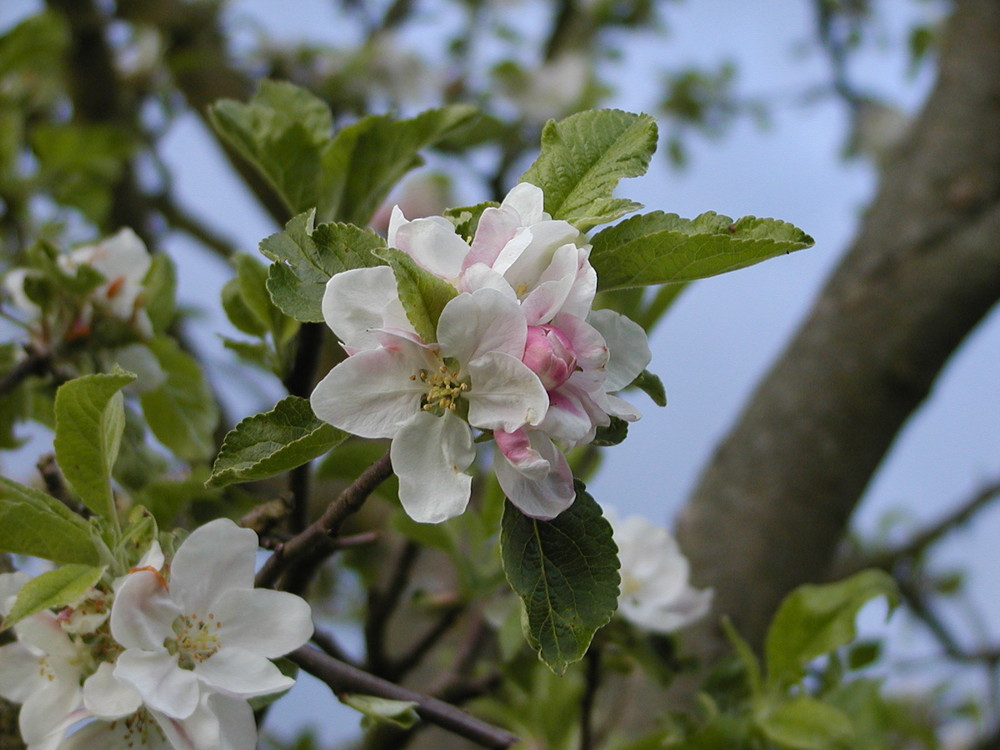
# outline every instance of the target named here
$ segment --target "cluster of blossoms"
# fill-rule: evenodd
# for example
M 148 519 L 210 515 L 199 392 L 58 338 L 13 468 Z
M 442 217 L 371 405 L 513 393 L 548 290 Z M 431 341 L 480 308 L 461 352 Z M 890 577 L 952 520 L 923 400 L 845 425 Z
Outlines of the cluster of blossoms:
M 301 646 L 312 634 L 311 609 L 303 599 L 288 593 L 253 588 L 256 534 L 222 518 L 193 531 L 168 564 L 156 542 L 133 569 L 107 588 L 96 588 L 59 612 L 41 611 L 15 624 L 17 640 L 0 648 L 0 696 L 20 704 L 19 728 L 30 750 L 77 750 L 144 746 L 182 750 L 254 750 L 257 730 L 248 699 L 286 690 L 294 683 L 269 660 Z M 22 573 L 0 575 L 0 614 L 6 615 L 28 577 Z
M 544 211 L 542 190 L 525 182 L 511 190 L 500 206 L 485 209 L 470 243 L 457 234 L 454 224 L 440 215 L 408 221 L 396 207 L 389 223 L 388 244 L 410 256 L 422 268 L 453 286 L 458 293 L 442 309 L 433 343 L 423 340 L 408 319 L 393 271 L 387 266 L 350 270 L 331 277 L 322 302 L 323 316 L 349 355 L 317 385 L 310 400 L 318 417 L 362 438 L 392 438 L 390 453 L 404 510 L 418 522 L 439 522 L 464 512 L 473 480 L 467 472 L 475 457 L 473 429 L 491 432 L 498 448 L 494 462 L 495 473 L 507 497 L 528 516 L 550 520 L 568 507 L 575 497 L 571 471 L 562 451 L 589 443 L 612 416 L 632 421 L 640 416 L 632 406 L 612 394 L 630 384 L 649 363 L 650 354 L 644 330 L 624 316 L 608 310 L 591 310 L 598 283 L 584 235 L 566 221 L 554 220 Z
M 605 509 L 605 515 L 613 527 L 614 539 L 619 551 L 621 586 L 617 612 L 632 624 L 647 631 L 665 634 L 675 632 L 705 616 L 710 610 L 713 594 L 712 590 L 697 590 L 689 584 L 689 565 L 668 529 L 656 526 L 639 516 L 620 518 L 612 511 Z

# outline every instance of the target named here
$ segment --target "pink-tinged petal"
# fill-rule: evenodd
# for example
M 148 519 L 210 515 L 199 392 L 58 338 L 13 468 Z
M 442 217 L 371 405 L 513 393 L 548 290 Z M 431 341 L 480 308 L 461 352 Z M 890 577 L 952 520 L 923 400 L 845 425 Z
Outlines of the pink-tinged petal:
M 399 298 L 394 274 L 387 265 L 373 268 L 352 269 L 335 275 L 327 283 L 322 302 L 322 310 L 325 321 L 349 351 L 377 348 L 378 343 L 369 331 L 373 329 L 394 328 L 413 331 Z
M 529 324 L 534 325 L 549 323 L 562 308 L 564 302 L 571 288 L 572 282 L 571 277 L 566 279 L 550 281 L 539 285 L 531 290 L 522 300 L 524 314 Z
M 170 588 L 174 601 L 181 607 L 183 614 L 199 614 L 203 616 L 211 612 L 215 602 L 226 591 L 232 589 L 252 590 L 253 586 L 255 558 L 258 542 L 257 534 L 249 529 L 239 527 L 230 519 L 221 518 L 212 521 L 194 530 L 177 550 L 172 563 L 170 575 Z
M 464 261 L 470 250 L 469 245 L 455 233 L 454 224 L 439 215 L 415 220 L 400 226 L 395 235 L 395 246 L 412 257 L 422 267 L 443 279 L 456 279 L 461 272 Z
M 494 351 L 485 354 L 469 363 L 468 370 L 471 381 L 471 389 L 465 394 L 469 404 L 469 423 L 478 428 L 512 432 L 525 425 L 535 425 L 543 420 L 549 401 L 548 395 L 538 377 L 519 359 L 503 353 Z
M 532 235 L 530 229 L 523 227 L 519 227 L 496 255 L 494 260 L 490 264 L 494 270 L 501 274 L 505 274 L 508 269 L 525 253 L 532 243 Z
M 129 685 L 113 676 L 114 665 L 109 662 L 102 662 L 95 673 L 88 677 L 83 686 L 83 700 L 84 706 L 90 714 L 100 719 L 113 720 L 132 714 L 142 706 L 142 696 Z
M 164 638 L 173 637 L 172 623 L 182 613 L 171 598 L 164 580 L 156 570 L 141 569 L 128 574 L 118 588 L 112 607 L 110 625 L 112 634 L 117 641 L 127 648 L 136 648 L 152 650 L 163 648 Z
M 529 230 L 531 234 L 531 242 L 507 268 L 501 269 L 498 262 L 493 267 L 502 273 L 516 290 L 522 286 L 528 290 L 538 284 L 544 272 L 550 265 L 557 250 L 568 245 L 575 246 L 582 235 L 575 227 L 564 221 L 545 221 L 531 226 Z
M 522 225 L 516 213 L 512 211 L 506 211 L 499 208 L 489 207 L 483 211 L 477 226 L 476 232 L 471 244 L 471 248 L 463 264 L 463 271 L 475 264 L 484 264 L 488 266 L 492 266 L 500 253 L 513 238 Z M 524 246 L 530 241 L 530 235 L 525 239 Z
M 117 659 L 113 673 L 115 678 L 126 682 L 140 693 L 146 706 L 152 710 L 159 711 L 173 718 L 183 719 L 189 717 L 197 707 L 200 693 L 198 681 L 194 671 L 179 668 L 177 655 L 170 655 L 166 650 L 152 651 L 143 651 L 136 649 L 127 649 Z
M 568 338 L 580 368 L 584 370 L 598 370 L 605 367 L 609 359 L 609 350 L 604 338 L 598 330 L 580 318 L 565 314 L 559 314 L 552 320 L 552 325 L 562 331 Z
M 399 480 L 399 498 L 407 514 L 416 521 L 424 523 L 438 523 L 463 512 L 469 500 L 472 478 L 466 472 L 476 455 L 469 425 L 449 411 L 439 417 L 427 412 L 419 412 L 402 428 L 392 442 L 390 453 L 393 469 Z
M 58 678 L 42 681 L 41 686 L 24 701 L 19 713 L 19 727 L 23 739 L 29 746 L 41 743 L 54 734 L 58 734 L 66 729 L 65 718 L 80 707 L 82 699 L 82 690 L 78 685 L 78 675 L 76 680 Z
M 500 430 L 494 432 L 495 441 L 499 450 L 507 461 L 521 474 L 529 479 L 538 480 L 544 479 L 551 469 L 551 463 L 531 447 L 528 431 L 523 428 L 510 433 Z
M 444 308 L 439 319 L 437 332 L 442 355 L 456 358 L 462 366 L 489 352 L 501 352 L 519 359 L 523 355 L 527 330 L 527 323 L 516 301 L 498 291 L 490 289 L 482 289 L 470 294 L 461 294 L 449 301 Z
M 550 463 L 550 470 L 542 479 L 533 479 L 520 472 L 501 453 L 495 462 L 495 472 L 501 488 L 510 501 L 527 516 L 543 520 L 552 519 L 572 504 L 575 498 L 572 474 L 564 455 L 559 451 L 548 437 L 536 430 L 529 430 L 530 447 Z
M 651 360 L 651 355 L 646 334 L 643 328 L 625 316 L 608 309 L 594 310 L 588 317 L 588 322 L 601 333 L 607 343 L 610 355 L 606 369 L 607 377 L 605 390 L 612 393 L 629 385 L 645 368 Z
M 310 606 L 305 600 L 293 594 L 265 589 L 230 591 L 220 597 L 214 610 L 215 620 L 220 623 L 217 635 L 224 646 L 242 648 L 253 651 L 265 657 L 278 657 L 304 644 L 312 636 L 313 626 Z
M 310 398 L 313 410 L 319 418 L 353 434 L 369 438 L 392 438 L 404 423 L 419 410 L 421 397 L 427 393 L 427 387 L 419 378 L 419 370 L 426 365 L 423 359 L 415 360 L 399 350 L 381 349 L 358 352 L 340 363 L 317 384 Z
M 590 245 L 583 248 L 578 248 L 578 257 L 580 266 L 573 284 L 560 310 L 561 313 L 575 316 L 582 319 L 586 318 L 592 307 L 597 290 L 597 276 L 596 272 L 587 260 Z
M 544 200 L 543 191 L 539 187 L 527 182 L 522 182 L 510 190 L 501 204 L 501 208 L 513 210 L 518 216 L 523 226 L 529 226 L 552 218 L 543 209 Z
M 564 447 L 569 448 L 589 443 L 595 437 L 598 420 L 594 419 L 598 416 L 601 423 L 608 423 L 607 418 L 593 403 L 587 394 L 583 393 L 568 383 L 561 388 L 549 393 L 550 405 L 545 417 L 538 429 L 561 443 Z
M 204 661 L 195 665 L 194 674 L 205 684 L 217 691 L 221 691 L 235 697 L 250 698 L 279 692 L 289 689 L 295 680 L 282 674 L 274 664 L 261 655 L 239 648 L 224 647 Z

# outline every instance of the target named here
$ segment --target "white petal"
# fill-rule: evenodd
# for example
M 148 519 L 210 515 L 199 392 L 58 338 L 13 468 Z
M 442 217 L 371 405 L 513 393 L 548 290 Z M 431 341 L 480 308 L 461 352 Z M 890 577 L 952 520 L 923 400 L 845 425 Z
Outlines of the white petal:
M 45 610 L 36 613 L 18 622 L 14 627 L 15 632 L 18 638 L 25 646 L 34 648 L 50 657 L 66 659 L 74 659 L 78 656 L 77 648 L 65 632 L 56 618 L 51 612 Z
M 444 279 L 453 279 L 458 277 L 462 269 L 463 263 L 470 250 L 469 245 L 455 233 L 454 225 L 444 217 L 434 216 L 415 220 L 399 227 L 395 235 L 395 247 L 407 253 L 423 268 Z
M 426 523 L 437 523 L 462 513 L 469 501 L 472 477 L 465 473 L 476 456 L 469 425 L 447 410 L 441 418 L 427 412 L 419 412 L 402 428 L 392 442 L 390 454 L 393 469 L 399 480 L 399 498 L 407 514 L 416 521 Z
M 528 226 L 551 218 L 543 209 L 544 198 L 542 189 L 528 182 L 521 182 L 510 190 L 500 206 L 513 210 L 517 213 L 523 225 Z
M 196 709 L 199 699 L 199 684 L 194 672 L 179 668 L 177 656 L 171 656 L 165 649 L 156 652 L 127 649 L 117 659 L 114 670 L 115 678 L 126 681 L 140 693 L 146 706 L 174 718 L 185 719 Z
M 447 303 L 440 316 L 437 332 L 442 355 L 456 358 L 463 365 L 489 352 L 502 352 L 518 359 L 523 356 L 527 331 L 527 323 L 517 301 L 494 289 L 480 289 L 473 293 L 460 294 Z
M 295 680 L 282 674 L 274 664 L 264 657 L 239 648 L 224 647 L 204 661 L 195 665 L 194 674 L 202 681 L 213 689 L 237 697 L 248 698 L 280 692 L 289 688 Z
M 591 311 L 587 322 L 599 331 L 607 343 L 610 355 L 606 370 L 607 374 L 606 391 L 613 392 L 628 386 L 645 368 L 651 360 L 651 355 L 646 334 L 642 327 L 625 316 L 608 309 Z
M 571 291 L 577 275 L 579 251 L 575 245 L 567 244 L 557 249 L 552 256 L 551 261 L 535 282 L 530 284 L 531 291 L 523 298 L 522 303 L 525 307 L 525 314 L 531 324 L 548 323 L 562 308 Z
M 538 376 L 518 359 L 499 352 L 490 352 L 469 363 L 468 368 L 472 386 L 465 396 L 469 402 L 469 424 L 484 429 L 500 429 L 511 433 L 526 424 L 536 425 L 544 418 L 549 398 Z
M 257 742 L 257 732 L 253 712 L 248 703 L 244 700 L 233 698 L 220 694 L 208 694 L 207 699 L 207 710 L 211 711 L 218 721 L 220 744 L 218 750 L 254 750 Z
M 387 243 L 389 247 L 398 247 L 396 236 L 400 227 L 409 222 L 398 205 L 393 205 L 387 230 Z
M 542 479 L 532 479 L 518 471 L 502 454 L 498 454 L 495 463 L 495 472 L 500 485 L 508 499 L 527 516 L 544 520 L 552 519 L 571 505 L 575 499 L 572 473 L 564 456 L 544 434 L 536 430 L 529 430 L 531 448 L 549 462 L 551 469 Z
M 88 677 L 83 686 L 83 700 L 85 708 L 93 715 L 101 719 L 112 720 L 126 716 L 138 710 L 142 704 L 142 697 L 134 688 L 113 676 L 114 665 L 109 662 L 102 662 L 95 673 Z
M 552 262 L 554 255 L 558 249 L 568 245 L 575 245 L 581 234 L 575 227 L 564 221 L 544 221 L 530 226 L 531 242 L 510 266 L 501 271 L 515 289 L 523 285 L 527 289 L 534 288 L 539 282 L 544 272 Z M 498 258 L 498 263 L 493 265 L 496 270 L 500 270 Z
M 17 641 L 10 643 L 0 647 L 0 696 L 15 703 L 24 703 L 30 695 L 36 691 L 43 677 L 39 673 L 40 661 L 43 657 L 39 654 L 30 650 Z
M 112 634 L 117 641 L 127 648 L 137 648 L 153 650 L 162 648 L 164 639 L 173 636 L 172 623 L 182 613 L 171 597 L 164 580 L 156 570 L 142 569 L 128 574 L 118 588 L 112 606 L 110 625 Z
M 370 333 L 371 329 L 389 328 L 412 329 L 398 296 L 397 284 L 392 269 L 386 265 L 373 268 L 352 269 L 335 275 L 327 283 L 322 302 L 322 311 L 325 321 L 349 351 L 376 348 L 379 344 Z
M 230 519 L 220 518 L 198 528 L 190 534 L 177 551 L 172 562 L 170 577 L 170 587 L 173 598 L 180 606 L 184 614 L 199 614 L 203 616 L 211 612 L 215 602 L 226 590 L 235 589 L 249 590 L 253 588 L 255 559 L 258 543 L 257 534 L 251 530 L 239 527 Z
M 427 393 L 427 386 L 419 380 L 419 369 L 427 369 L 429 365 L 424 359 L 414 359 L 401 350 L 381 348 L 354 354 L 336 366 L 316 386 L 310 399 L 313 410 L 319 418 L 353 434 L 369 438 L 392 438 L 404 423 L 419 410 L 421 397 Z
M 23 739 L 29 746 L 43 742 L 48 735 L 65 731 L 66 725 L 65 720 L 69 715 L 80 707 L 82 700 L 82 692 L 77 680 L 55 678 L 43 681 L 42 686 L 30 695 L 24 702 L 19 713 L 19 726 Z
M 229 591 L 217 601 L 214 613 L 217 621 L 222 624 L 217 633 L 225 647 L 238 647 L 253 651 L 265 657 L 278 657 L 304 644 L 312 636 L 313 626 L 310 606 L 304 599 L 293 594 L 265 589 Z
M 14 602 L 19 591 L 32 578 L 29 574 L 19 571 L 11 573 L 0 574 L 0 617 L 6 616 Z
M 518 299 L 513 289 L 502 275 L 483 263 L 476 263 L 465 269 L 458 281 L 458 288 L 464 292 L 474 292 L 480 289 L 494 289 L 517 303 Z

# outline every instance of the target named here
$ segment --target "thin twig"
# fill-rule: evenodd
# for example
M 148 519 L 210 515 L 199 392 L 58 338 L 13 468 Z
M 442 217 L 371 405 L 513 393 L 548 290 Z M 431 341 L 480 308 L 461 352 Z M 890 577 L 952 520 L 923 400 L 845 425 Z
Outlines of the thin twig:
M 393 471 L 388 452 L 369 467 L 327 507 L 322 516 L 273 552 L 256 576 L 256 586 L 261 587 L 273 587 L 283 573 L 294 566 L 314 566 L 334 549 L 332 542 L 344 520 L 359 510 L 367 498 Z
M 484 747 L 501 749 L 511 747 L 519 741 L 518 737 L 507 731 L 489 724 L 448 703 L 413 691 L 382 679 L 326 655 L 313 647 L 301 647 L 288 655 L 289 659 L 328 685 L 335 694 L 358 693 L 414 703 L 416 712 L 424 719 Z
M 317 646 L 326 654 L 340 661 L 353 666 L 357 666 L 355 661 L 343 648 L 333 635 L 333 634 L 326 630 L 314 626 L 314 632 L 311 640 Z
M 7 395 L 17 388 L 25 379 L 31 376 L 39 376 L 44 374 L 48 371 L 53 360 L 53 354 L 49 352 L 39 352 L 29 351 L 27 357 L 21 360 L 9 371 L 0 378 L 0 397 Z
M 410 575 L 420 550 L 419 546 L 411 540 L 407 540 L 394 567 L 384 592 L 380 592 L 373 587 L 368 594 L 368 614 L 365 626 L 365 634 L 368 669 L 377 674 L 388 676 L 389 664 L 385 649 L 385 637 L 389 619 L 395 610 L 410 579 Z
M 591 750 L 595 747 L 593 733 L 593 710 L 601 672 L 601 655 L 600 648 L 596 645 L 592 645 L 586 656 L 586 665 L 585 688 L 580 704 L 580 750 Z
M 446 609 L 435 624 L 414 644 L 408 652 L 399 659 L 388 666 L 388 674 L 395 679 L 400 679 L 407 674 L 419 664 L 426 655 L 452 627 L 464 609 L 464 605 L 455 605 Z

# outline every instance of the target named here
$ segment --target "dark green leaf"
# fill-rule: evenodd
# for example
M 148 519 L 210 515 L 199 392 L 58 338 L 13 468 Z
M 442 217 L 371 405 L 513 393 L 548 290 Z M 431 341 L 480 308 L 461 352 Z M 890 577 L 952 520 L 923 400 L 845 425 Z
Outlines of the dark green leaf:
M 603 518 L 600 507 L 586 491 L 581 483 L 577 483 L 576 499 L 572 506 L 549 522 L 526 517 L 509 502 L 505 506 L 501 528 L 501 551 L 505 573 L 511 586 L 523 601 L 526 614 L 526 635 L 542 660 L 557 674 L 562 674 L 568 665 L 584 655 L 596 630 L 608 622 L 616 609 L 619 583 L 617 550 L 609 523 Z
M 642 206 L 632 201 L 613 197 L 613 192 L 621 178 L 644 175 L 656 146 L 657 130 L 655 121 L 650 115 L 639 115 L 617 110 L 599 110 L 577 113 L 558 122 L 551 121 L 543 128 L 540 156 L 520 179 L 542 188 L 544 195 L 544 208 L 554 218 L 568 221 L 584 232 L 596 225 L 610 222 Z
M 691 220 L 658 211 L 630 218 L 595 235 L 592 240 L 591 262 L 597 272 L 599 289 L 605 290 L 657 284 L 686 282 L 749 266 L 772 257 L 806 248 L 813 244 L 813 239 L 793 225 L 777 220 L 747 216 L 736 221 L 710 211 Z
M 636 378 L 631 385 L 635 386 L 647 394 L 653 401 L 658 406 L 662 407 L 666 406 L 667 400 L 664 387 L 660 378 L 647 370 L 643 370 Z
M 348 434 L 320 420 L 314 415 L 307 399 L 290 396 L 278 402 L 272 410 L 246 418 L 227 434 L 206 486 L 219 487 L 238 482 L 258 480 L 293 469 L 325 453 L 348 438 Z
M 618 417 L 610 416 L 611 424 L 605 427 L 598 427 L 596 433 L 595 437 L 592 442 L 594 446 L 607 447 L 617 445 L 624 441 L 628 433 L 628 422 Z

